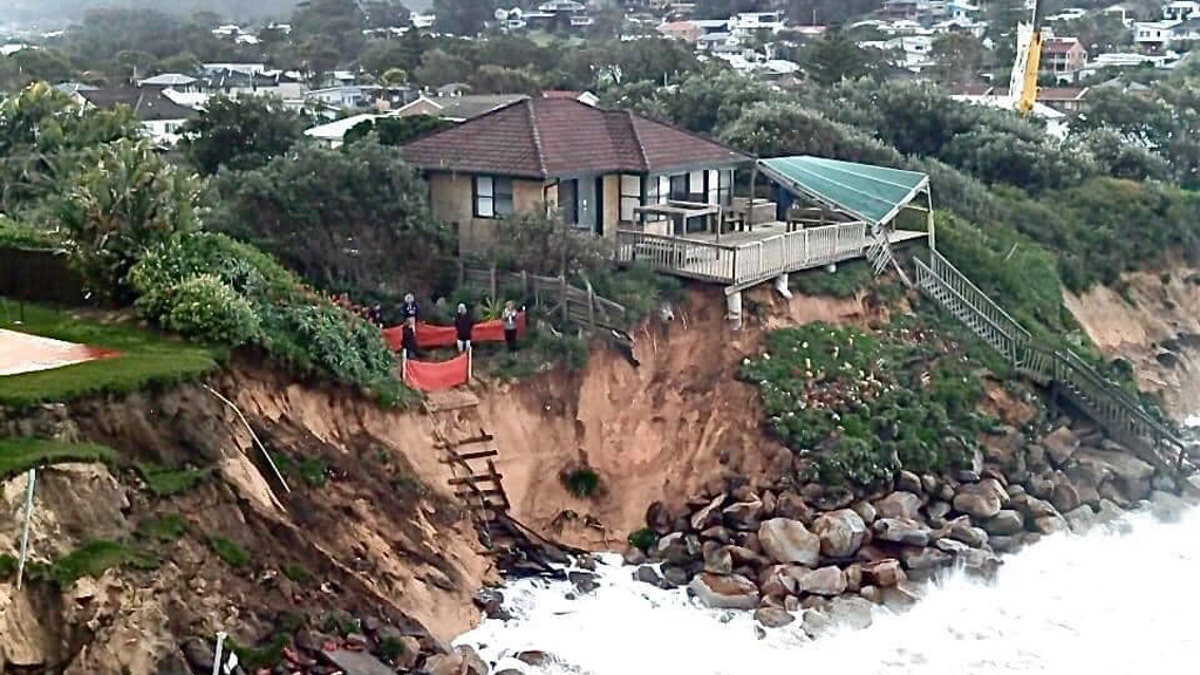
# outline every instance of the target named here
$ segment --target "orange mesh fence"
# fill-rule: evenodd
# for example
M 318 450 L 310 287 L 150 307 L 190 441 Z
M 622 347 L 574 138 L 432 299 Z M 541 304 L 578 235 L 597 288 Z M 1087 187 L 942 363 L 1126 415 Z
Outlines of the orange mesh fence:
M 422 349 L 456 346 L 456 329 L 452 326 L 441 326 L 417 321 L 416 333 L 418 347 Z M 499 320 L 490 320 L 476 323 L 472 330 L 472 342 L 504 342 L 503 322 Z M 403 326 L 394 326 L 383 329 L 384 337 L 393 351 L 398 351 L 402 348 Z M 517 321 L 518 336 L 524 335 L 527 327 L 526 312 L 520 312 Z
M 406 384 L 415 389 L 426 392 L 452 388 L 469 383 L 470 363 L 468 353 L 463 353 L 450 360 L 442 362 L 425 362 L 408 359 L 404 360 L 404 380 Z

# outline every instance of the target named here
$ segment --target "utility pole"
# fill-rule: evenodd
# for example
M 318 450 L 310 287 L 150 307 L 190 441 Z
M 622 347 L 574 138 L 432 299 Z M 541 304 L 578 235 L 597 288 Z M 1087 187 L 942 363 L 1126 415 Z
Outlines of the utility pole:
M 23 575 L 28 551 L 29 535 L 31 526 L 36 473 L 36 468 L 29 470 L 24 510 L 24 519 L 16 585 L 17 591 L 22 588 Z

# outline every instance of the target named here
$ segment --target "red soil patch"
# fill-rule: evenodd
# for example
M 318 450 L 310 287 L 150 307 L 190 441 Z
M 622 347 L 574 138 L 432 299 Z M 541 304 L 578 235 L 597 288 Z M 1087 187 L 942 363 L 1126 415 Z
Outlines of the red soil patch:
M 100 359 L 116 357 L 120 353 L 113 350 L 56 340 L 3 329 L 0 329 L 0 376 L 12 375 L 52 369 L 64 366 Z

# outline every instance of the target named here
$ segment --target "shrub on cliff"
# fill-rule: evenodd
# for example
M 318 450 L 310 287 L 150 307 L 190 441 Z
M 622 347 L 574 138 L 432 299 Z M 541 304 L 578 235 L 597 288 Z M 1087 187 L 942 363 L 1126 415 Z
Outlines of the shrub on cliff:
M 161 317 L 164 327 L 176 332 L 198 338 L 203 341 L 238 346 L 245 344 L 259 335 L 261 327 L 259 318 L 248 300 L 237 293 L 219 278 L 212 273 L 188 278 L 173 289 L 174 301 L 170 311 Z
M 965 357 L 965 346 L 925 327 L 918 321 L 898 320 L 877 336 L 854 328 L 817 323 L 775 331 L 767 337 L 767 353 L 744 362 L 740 376 L 760 387 L 769 430 L 794 450 L 813 457 L 812 470 L 821 482 L 866 487 L 885 481 L 900 467 L 919 472 L 942 472 L 963 463 L 973 443 L 974 433 L 985 421 L 975 412 L 983 390 Z
M 305 286 L 296 275 L 254 247 L 218 233 L 196 232 L 179 234 L 150 250 L 129 273 L 132 285 L 138 296 L 135 306 L 146 317 L 187 335 L 232 344 L 257 343 L 275 358 L 300 369 L 327 373 L 338 380 L 396 394 L 393 372 L 395 360 L 380 331 L 360 317 L 336 305 Z M 219 312 L 214 301 L 219 298 L 229 305 Z

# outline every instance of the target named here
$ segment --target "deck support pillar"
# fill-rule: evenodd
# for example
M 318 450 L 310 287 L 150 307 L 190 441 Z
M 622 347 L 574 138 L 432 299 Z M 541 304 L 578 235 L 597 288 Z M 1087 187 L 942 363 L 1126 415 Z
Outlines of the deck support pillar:
M 793 295 L 790 290 L 789 285 L 789 273 L 783 273 L 774 279 L 774 285 L 775 289 L 780 295 L 789 300 L 793 299 Z
M 727 311 L 727 317 L 734 325 L 734 330 L 740 330 L 742 323 L 742 291 L 736 291 L 726 295 Z

